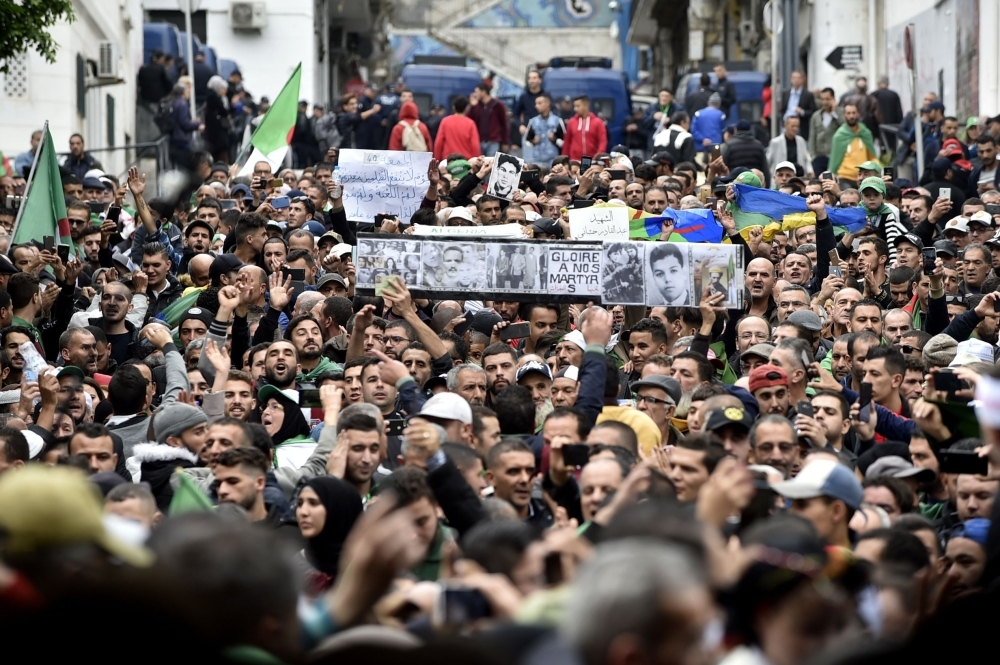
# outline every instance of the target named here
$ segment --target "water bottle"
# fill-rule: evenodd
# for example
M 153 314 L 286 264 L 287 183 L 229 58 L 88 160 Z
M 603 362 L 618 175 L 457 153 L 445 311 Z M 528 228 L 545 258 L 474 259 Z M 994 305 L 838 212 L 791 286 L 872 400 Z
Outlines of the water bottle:
M 18 351 L 24 361 L 23 374 L 26 382 L 37 382 L 40 375 L 47 366 L 45 359 L 40 355 L 33 342 L 24 342 L 18 346 Z
M 332 183 L 329 194 L 331 199 L 342 199 L 343 189 L 341 182 L 341 177 L 339 171 L 339 165 L 334 167 L 332 178 Z

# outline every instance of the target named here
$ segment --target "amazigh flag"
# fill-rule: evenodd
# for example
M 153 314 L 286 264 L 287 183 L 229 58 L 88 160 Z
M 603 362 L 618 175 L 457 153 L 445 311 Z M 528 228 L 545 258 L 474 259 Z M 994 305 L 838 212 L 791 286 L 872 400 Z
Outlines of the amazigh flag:
M 736 198 L 734 218 L 740 231 L 750 226 L 765 226 L 772 220 L 783 220 L 787 216 L 799 216 L 810 212 L 804 198 L 790 195 L 768 189 L 741 184 L 735 184 Z M 840 227 L 851 234 L 861 230 L 867 225 L 864 211 L 860 208 L 827 208 L 827 214 L 834 227 Z
M 724 229 L 716 220 L 712 210 L 704 209 L 675 210 L 668 208 L 663 211 L 659 217 L 651 217 L 644 220 L 647 225 L 657 224 L 661 228 L 664 219 L 671 219 L 675 225 L 671 240 L 675 240 L 674 236 L 680 236 L 683 241 L 694 243 L 721 243 Z
M 72 254 L 75 249 L 71 237 L 60 173 L 54 144 L 46 122 L 43 133 L 43 140 L 37 153 L 26 192 L 25 199 L 19 210 L 13 233 L 12 244 L 22 244 L 34 241 L 39 242 L 46 236 L 54 236 L 56 244 L 69 244 Z
M 172 497 L 168 510 L 168 515 L 172 516 L 190 512 L 210 512 L 213 508 L 213 504 L 209 498 L 194 482 L 188 475 L 178 470 L 178 479 L 179 483 Z
M 251 174 L 256 163 L 266 161 L 270 163 L 275 174 L 283 161 L 291 143 L 298 116 L 298 105 L 301 75 L 301 62 L 295 70 L 271 105 L 252 136 L 248 147 L 252 147 L 252 152 L 240 171 L 239 177 Z
M 629 240 L 659 240 L 662 229 L 662 218 L 638 209 L 627 207 L 629 220 Z M 669 240 L 675 242 L 684 242 L 685 238 L 675 232 L 671 236 Z M 600 203 L 593 206 L 597 208 L 610 207 L 617 204 Z

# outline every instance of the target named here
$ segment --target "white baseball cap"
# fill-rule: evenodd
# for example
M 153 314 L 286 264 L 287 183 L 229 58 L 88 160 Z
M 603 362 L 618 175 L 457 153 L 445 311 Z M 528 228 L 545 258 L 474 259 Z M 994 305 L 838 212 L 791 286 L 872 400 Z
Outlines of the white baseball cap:
M 796 172 L 796 168 L 794 164 L 790 161 L 784 161 L 777 164 L 774 170 L 775 174 L 782 169 L 789 169 L 793 171 L 793 173 Z
M 465 206 L 458 206 L 452 209 L 447 219 L 451 219 L 458 218 L 470 222 L 474 221 L 472 214 Z
M 442 392 L 433 396 L 425 402 L 418 415 L 447 420 L 456 420 L 466 424 L 472 424 L 473 420 L 471 407 L 465 399 L 455 393 L 447 392 Z
M 959 216 L 953 218 L 946 223 L 944 231 L 946 232 L 949 230 L 957 231 L 963 233 L 969 233 L 968 221 L 966 218 Z

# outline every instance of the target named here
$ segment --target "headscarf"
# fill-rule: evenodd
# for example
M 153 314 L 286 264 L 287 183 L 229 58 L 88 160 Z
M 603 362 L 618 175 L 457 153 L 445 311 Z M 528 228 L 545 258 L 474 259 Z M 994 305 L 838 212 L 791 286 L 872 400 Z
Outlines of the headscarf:
M 271 438 L 275 447 L 287 441 L 297 437 L 310 435 L 310 427 L 303 414 L 299 405 L 282 393 L 277 393 L 269 397 L 277 400 L 284 408 L 284 418 L 281 429 Z
M 319 571 L 335 579 L 337 575 L 342 548 L 351 530 L 363 511 L 363 505 L 357 489 L 345 481 L 331 476 L 322 476 L 309 479 L 304 485 L 314 490 L 326 511 L 326 517 L 322 532 L 308 540 L 305 548 L 307 559 Z

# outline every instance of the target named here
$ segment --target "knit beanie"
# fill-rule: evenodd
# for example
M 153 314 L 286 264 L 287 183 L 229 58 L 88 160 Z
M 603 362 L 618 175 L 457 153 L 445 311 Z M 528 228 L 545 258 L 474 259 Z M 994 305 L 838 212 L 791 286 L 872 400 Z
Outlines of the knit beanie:
M 185 431 L 200 424 L 207 424 L 207 416 L 203 411 L 187 404 L 176 402 L 171 402 L 157 411 L 154 417 L 154 433 L 157 443 L 164 444 L 169 436 L 179 436 Z

